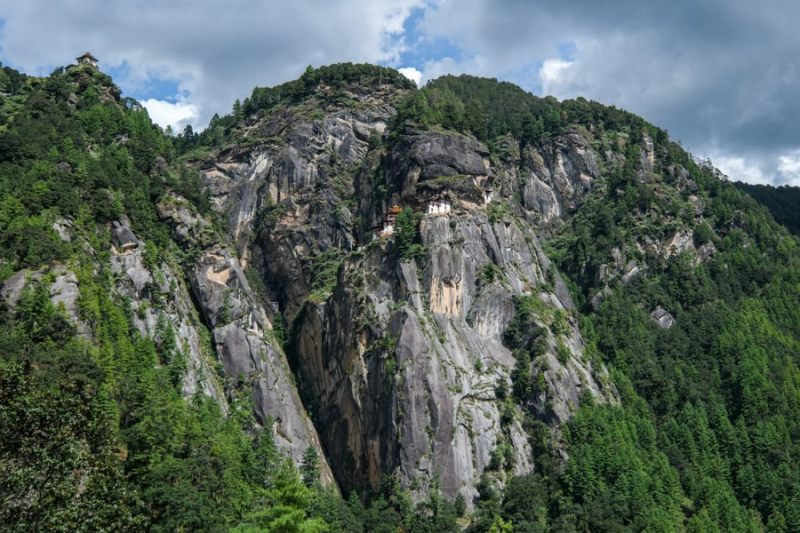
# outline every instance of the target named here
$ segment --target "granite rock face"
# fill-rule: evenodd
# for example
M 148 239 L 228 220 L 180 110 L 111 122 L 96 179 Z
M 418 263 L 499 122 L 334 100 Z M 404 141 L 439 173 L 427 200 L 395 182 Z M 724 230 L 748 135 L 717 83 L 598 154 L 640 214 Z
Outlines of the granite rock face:
M 329 171 L 333 165 L 348 167 L 359 165 L 366 154 L 370 139 L 382 135 L 393 113 L 393 107 L 378 99 L 365 107 L 335 111 L 318 120 L 303 119 L 299 112 L 290 110 L 273 114 L 246 133 L 255 137 L 263 136 L 267 139 L 250 146 L 235 145 L 225 149 L 201 167 L 205 183 L 210 187 L 215 207 L 227 214 L 234 238 L 239 239 L 254 229 L 253 223 L 257 213 L 275 203 L 287 202 L 294 210 L 297 217 L 303 217 L 306 205 L 292 202 L 298 194 L 302 197 L 305 191 L 323 187 L 333 179 Z M 329 237 L 348 240 L 347 233 Z M 276 143 L 276 137 L 286 141 Z M 317 220 L 324 223 L 330 220 Z
M 527 211 L 531 219 L 539 223 L 549 224 L 567 217 L 576 211 L 585 195 L 591 190 L 592 184 L 600 175 L 598 159 L 585 136 L 575 133 L 568 133 L 556 137 L 550 142 L 530 146 L 522 153 L 522 160 L 518 171 L 523 209 Z
M 659 306 L 650 314 L 650 318 L 654 320 L 662 329 L 668 329 L 672 327 L 675 323 L 675 319 L 670 313 L 660 306 Z
M 122 221 L 114 221 L 113 224 L 111 233 L 113 242 L 116 249 L 120 251 L 128 251 L 138 247 L 141 245 L 141 241 L 139 240 L 131 229 L 129 221 L 127 219 Z
M 391 475 L 421 499 L 435 482 L 448 499 L 461 492 L 471 503 L 482 472 L 521 474 L 532 470 L 531 450 L 522 427 L 519 408 L 504 400 L 515 361 L 503 335 L 516 314 L 518 297 L 536 298 L 540 305 L 535 324 L 547 331 L 542 355 L 533 360 L 531 371 L 546 384 L 529 406 L 552 428 L 570 417 L 588 393 L 598 402 L 619 401 L 602 364 L 586 358 L 567 289 L 539 244 L 534 219 L 549 221 L 572 214 L 599 174 L 596 157 L 583 137 L 568 133 L 512 159 L 498 160 L 476 138 L 448 131 L 410 131 L 389 140 L 384 134 L 393 114 L 390 98 L 378 98 L 353 108 L 326 109 L 324 117 L 287 108 L 250 123 L 241 143 L 228 147 L 197 163 L 217 209 L 229 220 L 235 253 L 216 245 L 206 246 L 188 275 L 195 295 L 210 326 L 227 375 L 256 375 L 257 411 L 299 394 L 314 423 L 334 478 L 343 491 L 377 489 L 382 476 Z M 381 225 L 391 205 L 422 212 L 431 199 L 450 200 L 451 212 L 419 217 L 419 255 L 401 260 L 393 236 L 372 239 L 371 227 Z M 260 344 L 252 328 L 268 330 L 277 317 L 289 325 L 288 366 L 279 365 L 274 344 Z M 487 190 L 496 191 L 495 200 L 508 205 L 515 194 L 524 190 L 522 205 L 500 218 L 488 216 Z M 163 211 L 177 235 L 192 233 L 183 227 L 198 226 L 174 206 Z M 245 266 L 258 274 L 264 289 L 255 295 L 240 272 Z
M 169 225 L 176 240 L 198 257 L 184 268 L 199 315 L 211 331 L 214 351 L 222 366 L 224 379 L 229 383 L 247 382 L 252 386 L 254 411 L 259 424 L 271 424 L 277 445 L 299 463 L 307 447 L 314 446 L 320 455 L 321 481 L 329 485 L 333 479 L 316 432 L 301 402 L 284 353 L 272 331 L 272 324 L 263 306 L 250 286 L 241 264 L 210 227 L 209 223 L 197 213 L 181 198 L 173 196 L 165 199 L 159 206 L 159 214 Z
M 14 308 L 19 302 L 27 282 L 26 278 L 31 273 L 27 270 L 21 270 L 8 278 L 4 283 L 0 289 L 0 296 L 5 304 L 10 308 Z
M 510 445 L 517 462 L 503 466 L 517 475 L 531 470 L 530 451 L 518 414 L 505 420 L 498 390 L 510 388 L 509 376 L 516 360 L 503 342 L 503 333 L 515 314 L 514 295 L 536 295 L 547 312 L 538 317 L 543 327 L 550 328 L 547 313 L 573 308 L 568 296 L 540 290 L 548 275 L 554 275 L 531 229 L 504 222 L 490 224 L 481 211 L 458 216 L 426 216 L 421 223 L 421 239 L 427 251 L 423 267 L 414 260 L 397 262 L 392 256 L 391 242 L 379 242 L 345 260 L 336 287 L 326 302 L 307 306 L 295 321 L 298 333 L 296 360 L 303 387 L 309 387 L 319 413 L 316 421 L 338 480 L 345 492 L 365 484 L 375 489 L 383 473 L 394 473 L 404 487 L 416 487 L 422 497 L 438 473 L 441 492 L 450 499 L 460 492 L 471 502 L 479 476 L 490 464 L 496 449 Z M 535 402 L 542 419 L 554 424 L 570 418 L 586 389 L 598 402 L 617 401 L 615 389 L 609 386 L 605 369 L 582 360 L 583 343 L 576 328 L 569 324 L 564 331 L 550 335 L 545 354 L 534 362 L 533 373 L 541 371 L 548 385 Z M 503 280 L 486 281 L 482 274 L 490 264 L 503 271 Z M 568 359 L 558 356 L 558 350 L 568 350 Z
M 156 338 L 159 318 L 171 323 L 177 344 L 187 363 L 182 386 L 183 397 L 188 398 L 200 391 L 214 400 L 226 414 L 230 410 L 219 379 L 214 370 L 213 357 L 209 346 L 204 342 L 203 325 L 199 314 L 191 297 L 189 287 L 185 285 L 183 273 L 166 264 L 147 267 L 144 260 L 143 249 L 139 247 L 128 252 L 112 255 L 111 268 L 117 278 L 116 289 L 119 295 L 130 300 L 133 312 L 133 321 L 140 334 Z
M 56 309 L 65 314 L 69 321 L 77 328 L 78 332 L 85 335 L 87 330 L 85 325 L 81 323 L 78 305 L 80 294 L 78 280 L 75 273 L 59 265 L 51 268 L 47 271 L 36 271 L 22 270 L 12 275 L 5 281 L 0 289 L 0 297 L 10 310 L 14 310 L 21 300 L 26 289 L 29 289 L 40 283 L 45 283 L 45 274 L 51 274 L 47 280 L 49 299 Z
M 490 184 L 494 177 L 487 147 L 473 137 L 451 132 L 420 132 L 400 137 L 392 146 L 389 156 L 388 173 L 389 180 L 395 187 L 396 192 L 391 197 L 391 204 L 419 205 L 429 198 L 444 195 L 464 201 L 483 202 L 483 190 Z

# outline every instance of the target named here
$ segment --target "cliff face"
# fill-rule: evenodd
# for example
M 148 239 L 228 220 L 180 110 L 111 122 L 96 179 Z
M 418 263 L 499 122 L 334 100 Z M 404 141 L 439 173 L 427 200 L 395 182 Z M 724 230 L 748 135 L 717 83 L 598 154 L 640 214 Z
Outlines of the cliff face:
M 211 331 L 216 355 L 222 366 L 222 376 L 230 388 L 242 380 L 252 387 L 254 412 L 257 421 L 263 425 L 271 422 L 277 445 L 299 463 L 306 448 L 310 445 L 322 452 L 317 433 L 306 414 L 296 389 L 284 352 L 272 332 L 273 327 L 262 304 L 250 286 L 239 262 L 207 226 L 207 222 L 193 212 L 188 203 L 177 197 L 168 197 L 158 205 L 159 216 L 170 225 L 175 239 L 198 257 L 190 263 L 186 273 L 199 314 Z M 330 484 L 334 479 L 324 457 L 320 452 L 321 480 Z
M 107 267 L 114 279 L 113 290 L 109 295 L 115 302 L 129 302 L 131 324 L 140 337 L 159 340 L 162 335 L 161 324 L 170 324 L 176 350 L 175 358 L 181 358 L 182 392 L 186 400 L 199 393 L 214 399 L 224 414 L 230 414 L 230 389 L 245 384 L 252 389 L 254 414 L 260 425 L 270 424 L 278 447 L 299 463 L 309 445 L 319 451 L 321 481 L 327 485 L 335 481 L 324 455 L 317 433 L 302 404 L 283 350 L 272 334 L 272 326 L 262 305 L 250 287 L 238 261 L 224 245 L 205 219 L 197 214 L 186 200 L 171 195 L 157 207 L 162 220 L 170 225 L 175 240 L 194 258 L 181 266 L 167 263 L 146 264 L 144 242 L 135 237 L 126 218 L 114 225 L 114 232 L 128 236 L 126 248 L 113 246 L 106 266 L 89 247 L 83 266 L 89 270 L 78 274 L 59 265 L 47 271 L 20 271 L 5 282 L 0 293 L 3 303 L 13 309 L 18 305 L 25 290 L 44 284 L 57 311 L 89 345 L 97 345 L 99 333 L 86 320 L 86 302 L 92 295 L 83 293 L 84 276 L 95 275 Z M 121 242 L 114 236 L 115 245 Z
M 451 498 L 460 490 L 471 496 L 480 473 L 489 466 L 497 449 L 511 448 L 510 457 L 500 468 L 516 473 L 530 471 L 530 450 L 520 424 L 521 415 L 498 397 L 516 361 L 502 342 L 504 332 L 515 311 L 513 295 L 531 294 L 542 301 L 541 325 L 549 329 L 548 312 L 570 308 L 571 302 L 542 287 L 549 268 L 533 233 L 502 221 L 491 225 L 483 212 L 449 216 L 432 216 L 422 220 L 422 241 L 427 250 L 424 267 L 415 261 L 397 263 L 391 256 L 391 243 L 379 242 L 345 261 L 335 290 L 326 302 L 307 305 L 297 319 L 297 365 L 310 396 L 319 402 L 318 424 L 337 477 L 347 490 L 368 483 L 375 488 L 382 473 L 397 472 L 403 485 L 425 489 L 438 476 L 442 493 Z M 534 374 L 541 370 L 548 385 L 536 401 L 542 418 L 552 422 L 564 421 L 579 404 L 584 389 L 600 401 L 615 401 L 615 391 L 604 387 L 606 371 L 580 359 L 583 348 L 579 332 L 571 324 L 563 331 L 549 335 L 546 350 L 534 365 Z M 497 265 L 504 274 L 493 281 L 480 278 L 487 265 Z M 557 356 L 558 343 L 571 353 L 567 360 Z
M 310 103 L 253 118 L 240 131 L 240 140 L 197 163 L 217 208 L 229 220 L 239 258 L 215 250 L 202 256 L 189 279 L 211 327 L 227 374 L 265 375 L 256 389 L 256 409 L 262 418 L 268 413 L 290 427 L 301 426 L 302 415 L 282 409 L 282 398 L 296 395 L 291 380 L 273 376 L 255 354 L 273 354 L 275 346 L 251 341 L 279 315 L 287 325 L 289 356 L 303 402 L 313 421 L 334 476 L 343 490 L 376 489 L 383 475 L 395 475 L 403 486 L 423 495 L 435 482 L 449 499 L 461 492 L 470 502 L 482 471 L 520 473 L 531 471 L 530 452 L 518 408 L 505 398 L 515 360 L 503 336 L 523 297 L 538 301 L 532 320 L 545 331 L 530 371 L 544 383 L 530 402 L 540 417 L 553 425 L 570 417 L 587 393 L 600 403 L 619 401 L 602 364 L 587 357 L 568 291 L 540 246 L 533 222 L 553 222 L 573 213 L 599 173 L 597 157 L 578 133 L 562 136 L 513 157 L 497 158 L 476 138 L 452 132 L 417 130 L 386 136 L 397 94 L 388 85 L 348 106 L 330 106 L 322 113 Z M 418 217 L 419 254 L 401 261 L 393 236 L 374 236 L 371 227 L 381 225 L 388 207 L 399 206 L 423 212 L 431 199 L 449 203 L 450 211 Z M 257 272 L 267 291 L 260 301 L 249 289 L 238 264 Z M 286 436 L 294 450 L 312 431 Z M 228 310 L 229 323 L 217 324 L 221 309 Z M 522 207 L 530 222 L 510 214 Z M 519 208 L 512 201 L 516 193 L 524 198 Z
M 598 157 L 592 149 L 586 137 L 577 133 L 572 133 L 557 137 L 550 142 L 528 147 L 524 152 L 519 170 L 520 192 L 523 208 L 532 215 L 535 221 L 547 224 L 563 219 L 574 213 L 580 205 L 583 197 L 591 190 L 593 181 L 600 176 Z
M 147 244 L 124 217 L 109 227 L 114 245 L 110 258 L 116 300 L 130 302 L 132 323 L 142 337 L 159 338 L 159 324 L 171 323 L 180 355 L 187 360 L 181 389 L 187 398 L 199 392 L 213 398 L 227 414 L 235 397 L 250 393 L 257 423 L 271 426 L 278 446 L 299 463 L 309 445 L 319 451 L 323 483 L 336 483 L 345 491 L 377 490 L 383 476 L 391 475 L 421 499 L 435 486 L 449 499 L 460 493 L 472 503 L 479 477 L 486 471 L 502 484 L 507 474 L 524 474 L 532 469 L 531 449 L 521 422 L 530 414 L 550 425 L 557 439 L 558 424 L 568 419 L 589 396 L 597 403 L 620 401 L 602 363 L 587 354 L 569 292 L 538 240 L 578 211 L 600 176 L 601 160 L 588 133 L 576 130 L 523 145 L 509 135 L 490 146 L 469 135 L 441 128 L 391 128 L 396 106 L 408 89 L 380 82 L 369 90 L 320 87 L 307 97 L 239 120 L 231 142 L 189 163 L 200 172 L 221 225 L 199 214 L 191 202 L 171 191 L 155 207 L 179 251 L 180 265 L 148 259 Z M 53 303 L 60 302 L 79 332 L 90 341 L 94 333 L 80 309 L 82 274 L 59 268 L 51 275 L 19 273 L 3 285 L 3 298 L 13 307 L 27 283 L 48 283 Z M 596 279 L 599 290 L 615 277 L 634 276 L 638 263 L 625 259 L 630 250 L 618 250 L 616 265 L 603 264 Z M 512 372 L 521 365 L 531 378 L 522 407 L 510 398 Z M 692 235 L 676 232 L 670 242 L 652 242 L 665 254 L 691 246 Z M 643 180 L 655 164 L 645 148 L 641 158 Z M 53 227 L 69 240 L 69 220 Z M 669 323 L 668 309 L 653 319 Z

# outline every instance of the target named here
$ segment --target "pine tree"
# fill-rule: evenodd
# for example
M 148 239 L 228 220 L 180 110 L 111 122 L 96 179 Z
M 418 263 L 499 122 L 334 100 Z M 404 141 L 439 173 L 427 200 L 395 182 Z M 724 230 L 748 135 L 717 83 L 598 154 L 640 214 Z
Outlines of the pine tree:
M 319 481 L 320 472 L 319 459 L 319 455 L 313 445 L 309 445 L 304 452 L 300 469 L 303 483 L 308 487 L 311 487 Z

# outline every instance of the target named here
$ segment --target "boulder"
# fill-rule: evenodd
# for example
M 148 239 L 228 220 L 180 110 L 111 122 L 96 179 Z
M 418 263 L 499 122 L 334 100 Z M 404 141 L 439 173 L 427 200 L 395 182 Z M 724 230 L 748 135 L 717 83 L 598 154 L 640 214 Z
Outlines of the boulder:
M 129 226 L 129 224 L 125 224 L 119 221 L 114 221 L 112 224 L 112 238 L 114 246 L 120 253 L 128 252 L 139 247 L 142 243 L 136 236 Z
M 656 309 L 651 312 L 650 317 L 652 319 L 663 329 L 669 329 L 675 324 L 675 320 L 673 316 L 663 308 L 659 305 Z
M 0 296 L 8 307 L 12 309 L 18 305 L 27 282 L 27 278 L 30 273 L 26 268 L 14 274 L 5 281 L 0 290 Z

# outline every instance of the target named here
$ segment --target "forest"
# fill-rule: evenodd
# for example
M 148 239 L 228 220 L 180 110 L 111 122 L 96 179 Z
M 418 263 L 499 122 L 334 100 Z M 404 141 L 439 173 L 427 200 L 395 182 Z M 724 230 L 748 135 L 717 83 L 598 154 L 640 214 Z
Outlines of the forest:
M 797 206 L 800 199 L 800 187 L 795 186 L 783 185 L 776 187 L 766 185 L 750 184 L 742 182 L 735 182 L 736 187 L 749 195 L 768 208 L 771 214 L 777 222 L 785 227 L 792 233 L 796 235 L 800 234 L 800 220 L 798 220 L 798 211 Z
M 0 307 L 0 531 L 428 532 L 727 531 L 800 532 L 800 280 L 796 188 L 736 185 L 720 180 L 714 170 L 698 164 L 663 130 L 630 113 L 580 98 L 563 102 L 537 97 L 509 83 L 466 76 L 438 78 L 420 89 L 391 68 L 345 64 L 307 70 L 298 80 L 272 88 L 260 88 L 202 131 L 168 135 L 152 123 L 144 107 L 121 94 L 108 76 L 88 66 L 59 69 L 46 78 L 30 77 L 3 66 L 0 77 L 0 284 L 25 268 L 30 280 L 15 306 Z M 155 206 L 169 193 L 182 196 L 221 233 L 227 222 L 215 213 L 199 172 L 183 162 L 192 151 L 217 149 L 236 139 L 241 122 L 317 99 L 321 106 L 349 105 L 347 91 L 368 91 L 393 83 L 404 94 L 386 136 L 377 142 L 388 145 L 407 132 L 438 128 L 476 137 L 497 158 L 509 141 L 520 151 L 569 131 L 589 135 L 597 150 L 619 155 L 603 166 L 602 186 L 593 188 L 578 211 L 543 244 L 570 288 L 587 355 L 606 364 L 622 400 L 621 405 L 595 404 L 589 399 L 557 433 L 532 412 L 532 397 L 542 381 L 529 370 L 542 349 L 530 317 L 537 303 L 520 297 L 503 341 L 517 360 L 509 384 L 496 390 L 498 400 L 520 407 L 535 470 L 499 485 L 489 471 L 482 475 L 471 514 L 463 497 L 450 502 L 434 488 L 427 500 L 417 502 L 388 474 L 376 493 L 347 495 L 320 482 L 318 453 L 310 446 L 300 465 L 281 454 L 270 431 L 257 424 L 247 394 L 233 397 L 228 415 L 202 392 L 184 398 L 181 383 L 187 371 L 185 354 L 169 321 L 159 321 L 156 336 L 142 336 L 134 324 L 134 309 L 115 290 L 115 275 L 109 265 L 112 222 L 125 215 L 145 245 L 145 261 L 180 268 L 192 256 L 173 241 Z M 598 271 L 615 249 L 633 249 L 642 235 L 667 233 L 691 227 L 694 243 L 716 249 L 708 261 L 696 263 L 687 255 L 637 257 L 649 268 L 630 283 L 610 282 L 607 295 L 596 305 Z M 81 334 L 64 307 L 53 303 L 48 288 L 67 264 L 80 282 L 79 314 L 92 336 Z M 402 262 L 422 254 L 413 213 L 401 214 L 396 258 Z M 702 223 L 691 214 L 688 195 L 667 179 L 668 167 L 683 167 L 705 202 Z M 637 165 L 643 133 L 652 138 L 658 158 L 653 171 L 664 179 L 642 180 Z M 670 310 L 675 325 L 661 329 L 648 315 L 656 305 Z M 64 240 L 56 227 L 69 224 L 72 239 Z M 512 461 L 499 450 L 495 470 Z M 511 217 L 523 216 L 512 204 Z

